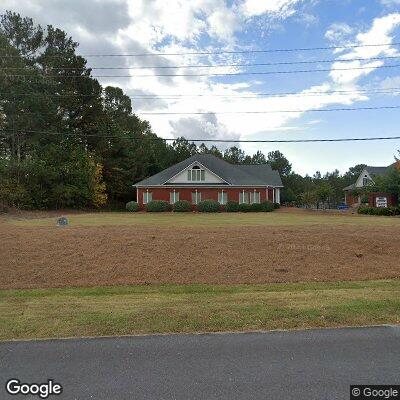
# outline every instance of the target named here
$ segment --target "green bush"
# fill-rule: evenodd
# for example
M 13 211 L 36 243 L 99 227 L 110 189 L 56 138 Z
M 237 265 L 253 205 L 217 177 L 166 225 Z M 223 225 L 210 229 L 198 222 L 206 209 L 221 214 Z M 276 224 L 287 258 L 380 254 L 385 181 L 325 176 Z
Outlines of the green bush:
M 250 211 L 255 212 L 261 212 L 262 210 L 262 204 L 260 203 L 254 203 L 250 205 Z
M 200 212 L 207 212 L 212 213 L 219 212 L 220 210 L 220 203 L 214 200 L 208 199 L 205 200 L 200 202 L 199 202 L 197 206 L 197 210 Z
M 279 209 L 280 208 L 280 204 L 275 202 L 274 204 L 273 202 L 273 205 L 274 209 Z
M 242 212 L 251 212 L 252 210 L 251 205 L 246 203 L 241 203 L 243 204 L 239 204 L 239 211 Z
M 357 211 L 359 215 L 360 214 L 373 215 L 382 216 L 391 216 L 400 215 L 400 209 L 399 207 L 395 207 L 381 208 L 376 207 L 360 206 Z
M 265 201 L 261 203 L 261 210 L 264 212 L 270 212 L 274 211 L 274 204 L 272 202 L 268 201 Z
M 172 210 L 172 206 L 167 201 L 159 200 L 155 200 L 146 204 L 146 208 L 145 206 L 147 212 L 163 212 L 170 211 Z
M 176 212 L 190 212 L 192 209 L 191 204 L 189 201 L 185 200 L 181 200 L 174 203 L 173 207 L 173 211 Z
M 126 203 L 126 210 L 131 212 L 135 212 L 139 210 L 139 206 L 137 202 L 133 201 L 129 201 L 131 202 Z
M 225 206 L 225 211 L 228 212 L 238 212 L 239 210 L 239 203 L 235 201 L 228 201 Z

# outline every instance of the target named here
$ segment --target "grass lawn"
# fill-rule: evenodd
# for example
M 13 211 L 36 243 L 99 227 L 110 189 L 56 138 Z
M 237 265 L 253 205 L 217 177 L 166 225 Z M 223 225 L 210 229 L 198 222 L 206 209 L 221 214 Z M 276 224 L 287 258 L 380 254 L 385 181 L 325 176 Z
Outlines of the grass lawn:
M 151 213 L 103 212 L 78 214 L 74 213 L 70 214 L 66 213 L 68 217 L 70 226 L 116 226 L 120 225 L 131 226 L 148 226 L 167 227 L 171 226 L 184 227 L 224 227 L 247 226 L 295 226 L 326 225 L 395 226 L 400 227 L 400 218 L 383 217 L 334 213 L 302 210 L 281 210 L 270 213 L 224 213 L 212 214 L 190 213 Z M 22 227 L 48 227 L 55 226 L 56 219 L 55 215 L 42 217 L 29 218 L 12 216 L 6 219 L 7 223 Z
M 380 281 L 324 283 L 304 283 L 257 285 L 149 285 L 89 288 L 73 288 L 37 290 L 10 290 L 0 291 L 0 339 L 19 339 L 156 333 L 234 331 L 303 328 L 353 325 L 390 324 L 400 323 L 400 280 L 382 280 Z

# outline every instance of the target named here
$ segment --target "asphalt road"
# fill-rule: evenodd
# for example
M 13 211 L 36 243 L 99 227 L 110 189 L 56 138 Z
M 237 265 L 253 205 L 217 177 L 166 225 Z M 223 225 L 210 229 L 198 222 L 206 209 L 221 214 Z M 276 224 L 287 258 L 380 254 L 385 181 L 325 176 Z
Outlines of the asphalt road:
M 17 378 L 24 382 L 43 382 L 50 378 L 62 384 L 64 390 L 62 396 L 52 396 L 48 399 L 94 399 L 98 400 L 171 399 L 230 399 L 308 399 L 349 399 L 349 384 L 400 384 L 400 327 L 383 327 L 260 333 L 149 336 L 114 338 L 84 339 L 0 343 L 0 399 L 32 399 L 37 397 L 7 395 L 4 383 L 10 378 Z

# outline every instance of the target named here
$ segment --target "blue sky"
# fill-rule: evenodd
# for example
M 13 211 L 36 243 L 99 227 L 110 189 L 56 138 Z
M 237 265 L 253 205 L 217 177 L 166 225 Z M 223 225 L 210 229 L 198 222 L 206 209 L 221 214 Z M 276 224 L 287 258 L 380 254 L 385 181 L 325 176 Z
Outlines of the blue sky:
M 312 112 L 312 110 L 342 107 L 367 107 L 400 105 L 400 90 L 396 92 L 390 89 L 400 88 L 400 67 L 384 68 L 386 66 L 400 64 L 400 46 L 393 44 L 400 41 L 400 0 L 190 0 L 93 0 L 65 2 L 61 0 L 2 0 L 0 11 L 10 9 L 32 17 L 38 22 L 62 27 L 80 43 L 79 53 L 85 54 L 162 52 L 166 55 L 154 57 L 87 58 L 91 67 L 155 67 L 138 70 L 94 71 L 94 74 L 130 74 L 131 78 L 101 78 L 102 83 L 121 86 L 130 95 L 153 95 L 152 99 L 134 98 L 134 111 L 149 120 L 155 132 L 160 136 L 217 139 L 294 139 L 399 136 L 399 110 L 380 110 L 345 112 Z M 243 144 L 242 148 L 248 152 L 280 150 L 289 158 L 297 172 L 313 174 L 317 169 L 323 172 L 337 168 L 343 172 L 354 164 L 389 165 L 400 146 L 400 141 L 381 142 L 353 142 L 329 144 Z M 254 50 L 366 45 L 384 43 L 390 45 L 378 47 L 362 47 L 332 50 L 240 54 L 171 56 L 166 54 L 221 50 Z M 156 77 L 156 73 L 232 73 L 293 70 L 329 69 L 325 72 L 243 76 Z M 158 69 L 156 67 L 181 65 L 296 62 L 312 60 L 312 64 L 242 67 Z M 208 115 L 147 115 L 151 112 L 216 112 Z M 218 114 L 245 110 L 275 112 L 266 114 Z M 278 97 L 253 97 L 260 93 L 288 93 L 297 94 Z M 282 114 L 274 111 L 287 110 L 308 110 L 304 113 Z M 362 93 L 358 90 L 382 90 L 386 93 Z M 370 68 L 338 72 L 335 68 Z M 374 57 L 398 57 L 393 59 L 370 60 Z M 168 95 L 185 95 L 178 98 L 164 98 Z M 331 60 L 327 63 L 316 63 L 320 60 Z M 148 77 L 134 77 L 145 73 Z M 345 90 L 342 94 L 330 92 Z M 252 98 L 238 98 L 244 95 Z

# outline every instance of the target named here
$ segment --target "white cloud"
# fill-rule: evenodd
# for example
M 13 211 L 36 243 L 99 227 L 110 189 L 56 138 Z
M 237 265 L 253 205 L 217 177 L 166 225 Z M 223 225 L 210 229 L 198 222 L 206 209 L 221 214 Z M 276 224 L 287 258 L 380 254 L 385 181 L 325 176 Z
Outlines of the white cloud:
M 364 47 L 341 50 L 335 53 L 336 60 L 331 68 L 372 67 L 365 70 L 333 71 L 319 83 L 294 95 L 278 97 L 260 97 L 243 99 L 237 96 L 255 96 L 261 83 L 246 77 L 234 83 L 221 83 L 219 79 L 204 76 L 164 78 L 157 77 L 137 78 L 134 74 L 159 72 L 168 73 L 201 72 L 200 70 L 174 69 L 131 70 L 132 78 L 101 82 L 121 86 L 128 94 L 157 94 L 160 98 L 175 94 L 188 96 L 171 99 L 134 100 L 134 109 L 140 116 L 140 112 L 221 112 L 221 114 L 193 115 L 143 115 L 151 124 L 156 133 L 164 137 L 175 135 L 191 137 L 200 136 L 208 138 L 251 138 L 275 132 L 289 132 L 299 128 L 293 123 L 304 114 L 300 111 L 292 113 L 224 114 L 234 111 L 247 111 L 312 110 L 337 105 L 348 105 L 368 100 L 367 96 L 354 93 L 329 93 L 333 90 L 356 90 L 359 80 L 368 75 L 383 63 L 383 61 L 360 61 L 342 62 L 346 59 L 372 57 L 397 54 L 395 48 L 391 45 L 380 47 Z M 115 0 L 114 6 L 119 7 L 118 18 L 113 20 L 113 30 L 97 30 L 105 20 L 104 13 L 109 12 L 108 8 L 95 18 L 95 31 L 88 24 L 74 22 L 76 14 L 80 9 L 78 2 L 74 0 L 74 11 L 67 15 L 57 14 L 57 8 L 52 8 L 50 0 L 32 0 L 25 2 L 25 9 L 15 0 L 2 0 L 24 14 L 36 16 L 41 23 L 52 23 L 78 35 L 83 53 L 137 53 L 154 52 L 177 53 L 214 49 L 218 40 L 218 47 L 229 47 L 236 43 L 238 32 L 246 29 L 246 24 L 254 24 L 260 16 L 273 20 L 292 16 L 303 0 L 237 0 L 230 4 L 225 0 L 126 0 Z M 338 45 L 359 45 L 375 43 L 391 43 L 395 30 L 400 24 L 400 13 L 392 13 L 374 20 L 369 29 L 358 33 L 356 28 L 339 22 L 330 26 L 324 37 Z M 189 64 L 224 62 L 241 62 L 238 56 L 224 57 L 222 61 L 216 56 L 181 55 L 177 56 L 89 59 L 89 66 L 96 62 L 103 66 L 169 66 Z M 212 72 L 241 72 L 239 68 L 213 68 Z M 92 5 L 86 9 L 92 11 L 98 0 L 86 0 Z M 128 21 L 120 15 L 128 7 Z M 393 80 L 390 84 L 400 86 L 400 82 Z M 48 8 L 45 13 L 42 7 L 45 1 Z M 85 8 L 79 20 L 84 22 Z M 388 81 L 382 81 L 381 85 L 390 85 Z M 195 93 L 203 96 L 191 97 Z M 319 95 L 310 94 L 317 91 Z M 301 18 L 301 11 L 297 16 Z
M 265 14 L 274 14 L 283 18 L 293 15 L 295 12 L 295 6 L 303 0 L 245 0 L 242 6 L 243 12 L 246 17 L 250 17 L 259 16 Z
M 325 38 L 326 38 L 330 41 L 337 43 L 339 42 L 343 44 L 344 42 L 348 40 L 353 33 L 353 28 L 348 25 L 349 24 L 343 23 L 333 23 L 326 32 L 325 34 Z
M 400 88 L 400 76 L 395 76 L 393 77 L 388 77 L 384 79 L 380 82 L 380 87 L 381 89 L 385 89 Z M 400 94 L 400 90 L 396 90 L 398 91 L 394 92 L 394 95 L 398 96 Z
M 381 0 L 381 4 L 386 7 L 391 7 L 400 6 L 400 0 Z
M 377 68 L 385 63 L 379 60 L 373 61 L 363 61 L 341 62 L 341 60 L 360 58 L 367 58 L 383 56 L 392 56 L 396 54 L 397 50 L 389 44 L 394 40 L 392 36 L 396 28 L 400 27 L 400 13 L 393 13 L 385 16 L 374 19 L 371 28 L 367 31 L 358 33 L 353 41 L 344 43 L 346 45 L 361 46 L 348 49 L 339 49 L 338 52 L 340 55 L 337 62 L 332 65 L 332 69 L 343 68 L 367 68 L 365 69 L 356 69 L 345 71 L 331 71 L 330 75 L 332 79 L 336 84 L 347 85 L 353 85 L 362 77 L 371 74 Z M 364 46 L 372 44 L 388 44 L 384 46 Z

